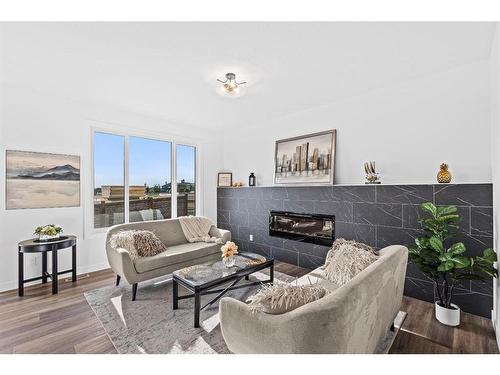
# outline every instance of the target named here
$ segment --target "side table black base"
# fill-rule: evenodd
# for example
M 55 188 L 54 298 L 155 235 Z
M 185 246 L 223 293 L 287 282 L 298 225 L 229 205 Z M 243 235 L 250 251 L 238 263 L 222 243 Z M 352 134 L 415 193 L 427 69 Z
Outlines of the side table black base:
M 18 244 L 18 296 L 24 296 L 24 284 L 33 281 L 41 280 L 43 285 L 47 282 L 50 277 L 52 284 L 52 294 L 58 294 L 58 276 L 62 274 L 71 273 L 72 275 L 72 282 L 77 282 L 76 253 L 76 236 L 68 236 L 63 239 L 50 242 L 37 242 L 34 240 L 29 240 L 23 241 Z M 42 274 L 41 276 L 28 279 L 24 279 L 24 253 L 42 253 Z M 61 271 L 58 270 L 58 250 L 60 250 L 68 247 L 72 247 L 72 269 Z M 52 265 L 51 274 L 47 270 L 47 253 L 52 252 L 52 257 L 51 261 Z

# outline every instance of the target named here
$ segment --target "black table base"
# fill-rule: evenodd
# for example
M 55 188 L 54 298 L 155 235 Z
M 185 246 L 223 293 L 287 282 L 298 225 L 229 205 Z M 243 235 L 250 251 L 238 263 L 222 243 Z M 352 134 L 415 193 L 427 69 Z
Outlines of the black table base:
M 42 284 L 46 284 L 50 277 L 52 284 L 52 294 L 58 294 L 58 275 L 70 273 L 72 274 L 72 282 L 77 282 L 76 251 L 76 236 L 68 236 L 63 239 L 47 242 L 32 240 L 23 241 L 18 244 L 18 296 L 24 296 L 24 284 L 33 281 L 42 280 Z M 27 279 L 24 279 L 24 253 L 41 253 L 42 257 L 42 275 L 40 276 Z M 72 269 L 61 271 L 58 270 L 58 250 L 60 250 L 68 247 L 72 247 Z M 52 265 L 51 274 L 47 270 L 48 263 L 47 260 L 47 253 L 52 252 L 51 261 Z
M 179 300 L 194 298 L 194 327 L 199 329 L 200 312 L 212 305 L 225 295 L 228 291 L 268 283 L 274 283 L 274 261 L 269 261 L 261 266 L 250 270 L 246 273 L 235 274 L 235 276 L 232 280 L 224 279 L 219 283 L 215 282 L 211 282 L 209 286 L 196 286 L 194 287 L 184 282 L 181 278 L 173 277 L 173 309 L 177 311 Z M 242 279 L 249 280 L 249 275 L 265 268 L 270 268 L 270 276 L 269 280 L 251 282 L 247 282 L 241 285 L 237 285 Z M 214 298 L 201 307 L 201 296 L 208 295 L 218 293 Z M 179 296 L 179 284 L 193 293 L 190 294 Z M 225 284 L 231 282 L 228 286 L 220 288 L 214 289 L 222 284 Z

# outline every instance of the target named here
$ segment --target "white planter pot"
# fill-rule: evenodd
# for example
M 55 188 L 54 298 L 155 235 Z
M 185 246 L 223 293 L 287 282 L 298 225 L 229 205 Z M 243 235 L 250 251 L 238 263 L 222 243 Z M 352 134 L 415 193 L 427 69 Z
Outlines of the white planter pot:
M 441 306 L 435 301 L 435 315 L 437 320 L 443 324 L 450 326 L 458 326 L 460 323 L 460 308 L 456 305 L 452 303 L 451 305 L 455 309 L 449 309 Z
M 51 240 L 58 239 L 60 238 L 60 234 L 57 234 L 53 236 L 48 235 L 44 234 L 39 234 L 39 240 L 43 241 L 47 241 Z

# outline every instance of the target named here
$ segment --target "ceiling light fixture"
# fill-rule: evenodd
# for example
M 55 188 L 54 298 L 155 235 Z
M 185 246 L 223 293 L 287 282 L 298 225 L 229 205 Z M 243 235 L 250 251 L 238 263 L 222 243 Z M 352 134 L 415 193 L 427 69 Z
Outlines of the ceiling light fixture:
M 236 79 L 236 75 L 233 73 L 226 73 L 225 77 L 226 79 L 225 80 L 217 79 L 218 82 L 222 83 L 222 85 L 220 85 L 219 92 L 223 95 L 229 97 L 238 97 L 240 93 L 240 86 L 245 84 L 248 82 L 237 82 Z

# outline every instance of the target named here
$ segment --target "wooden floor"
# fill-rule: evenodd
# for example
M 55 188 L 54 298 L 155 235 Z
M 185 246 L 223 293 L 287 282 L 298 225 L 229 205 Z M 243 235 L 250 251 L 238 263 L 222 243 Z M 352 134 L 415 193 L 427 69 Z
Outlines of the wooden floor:
M 0 293 L 0 353 L 117 353 L 84 297 L 82 292 L 114 284 L 115 280 L 114 274 L 108 269 L 81 276 L 76 284 L 61 279 L 59 294 L 52 297 L 49 284 L 26 287 L 24 298 L 17 297 L 17 290 Z M 401 309 L 409 314 L 393 345 L 390 353 L 498 353 L 491 321 L 481 317 L 463 313 L 461 326 L 457 328 L 446 327 L 438 323 L 433 317 L 433 306 L 429 303 L 405 297 Z M 277 271 L 293 276 L 301 276 L 309 271 L 284 263 L 279 263 L 275 266 Z

